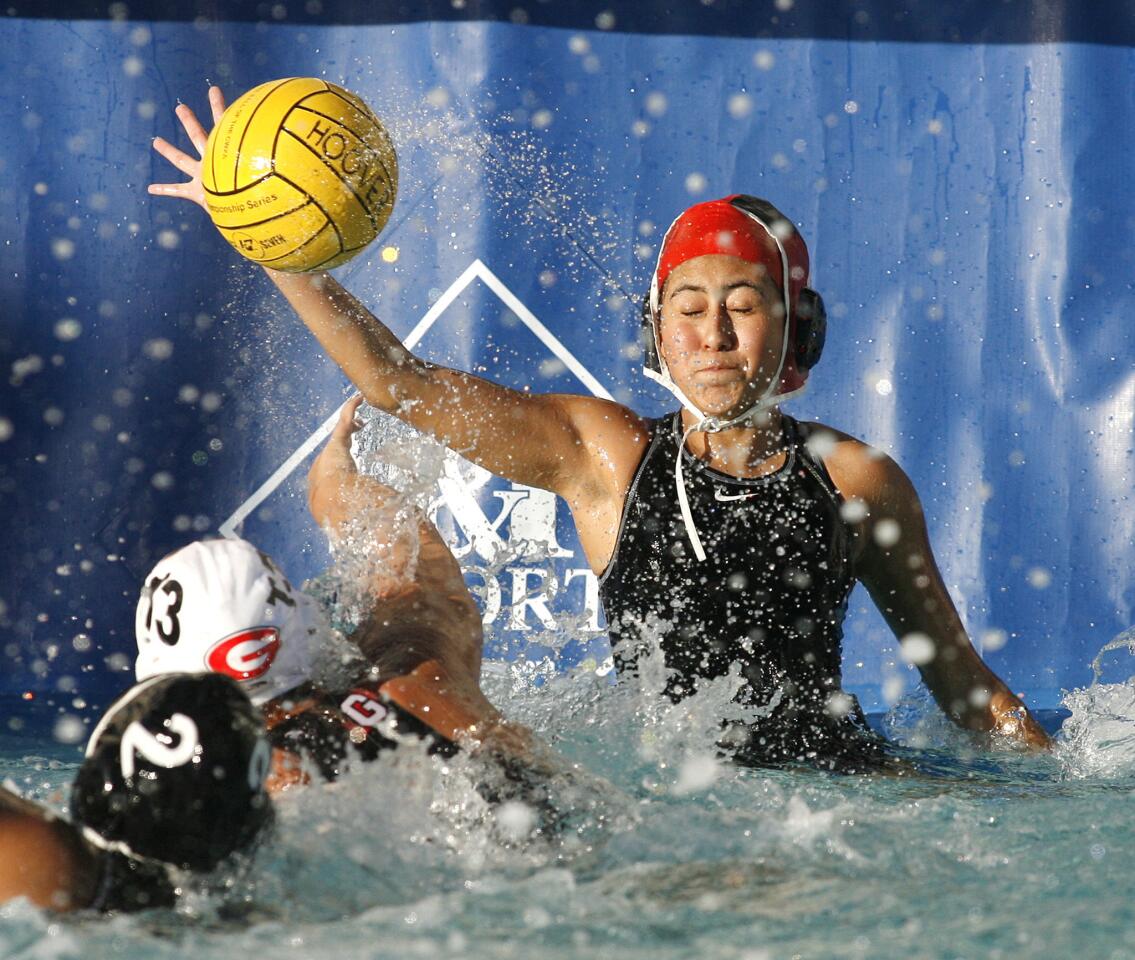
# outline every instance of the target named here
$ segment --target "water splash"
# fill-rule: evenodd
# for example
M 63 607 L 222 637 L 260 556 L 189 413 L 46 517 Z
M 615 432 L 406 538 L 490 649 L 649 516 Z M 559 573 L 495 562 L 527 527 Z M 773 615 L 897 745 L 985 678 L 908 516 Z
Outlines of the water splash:
M 1092 661 L 1093 681 L 1088 687 L 1074 690 L 1064 696 L 1063 704 L 1072 715 L 1064 722 L 1058 755 L 1066 775 L 1073 778 L 1121 779 L 1135 776 L 1135 659 L 1135 628 L 1129 628 L 1104 646 Z M 1126 678 L 1118 682 L 1103 682 L 1106 655 L 1123 650 L 1131 655 L 1109 666 Z

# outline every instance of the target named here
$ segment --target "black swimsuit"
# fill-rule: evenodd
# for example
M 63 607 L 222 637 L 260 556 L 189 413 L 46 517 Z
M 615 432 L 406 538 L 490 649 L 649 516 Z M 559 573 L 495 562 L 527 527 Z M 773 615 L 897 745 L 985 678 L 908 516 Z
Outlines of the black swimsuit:
M 270 745 L 295 753 L 326 781 L 333 781 L 346 772 L 352 761 L 374 762 L 386 751 L 397 748 L 401 740 L 411 737 L 426 743 L 427 754 L 448 758 L 457 755 L 459 747 L 385 696 L 368 687 L 356 687 L 343 693 L 333 694 L 305 685 L 291 692 L 289 699 L 299 707 L 267 731 Z M 563 817 L 551 802 L 544 779 L 516 758 L 492 755 L 490 760 L 499 775 L 489 776 L 477 784 L 477 790 L 488 803 L 497 804 L 512 800 L 522 801 L 537 812 L 541 832 L 548 834 L 559 829 Z
M 617 668 L 633 671 L 642 652 L 659 643 L 671 675 L 665 692 L 676 702 L 696 689 L 698 679 L 721 677 L 737 662 L 745 681 L 737 700 L 770 711 L 743 736 L 735 757 L 758 765 L 802 761 L 837 769 L 853 769 L 868 764 L 879 755 L 879 739 L 870 733 L 858 704 L 841 690 L 842 624 L 855 578 L 848 530 L 840 514 L 841 498 L 820 458 L 808 451 L 800 425 L 783 415 L 786 460 L 778 471 L 756 478 L 738 478 L 718 472 L 682 450 L 687 497 L 707 558 L 699 562 L 693 554 L 675 492 L 675 463 L 682 437 L 680 416 L 676 414 L 651 422 L 651 440 L 628 493 L 615 553 L 599 584 Z
M 384 751 L 396 748 L 399 742 L 391 736 L 408 735 L 428 741 L 428 753 L 451 757 L 458 749 L 454 744 L 376 691 L 361 686 L 335 695 L 306 685 L 291 692 L 288 699 L 303 706 L 268 730 L 268 738 L 271 745 L 297 754 L 325 780 L 332 781 L 344 773 L 352 760 L 372 762 Z

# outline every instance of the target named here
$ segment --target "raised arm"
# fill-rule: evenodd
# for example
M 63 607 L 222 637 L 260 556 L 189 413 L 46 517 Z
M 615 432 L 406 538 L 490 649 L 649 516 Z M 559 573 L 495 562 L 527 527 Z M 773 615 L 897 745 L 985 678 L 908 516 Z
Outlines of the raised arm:
M 350 451 L 350 437 L 361 426 L 355 418 L 362 396 L 357 396 L 345 404 L 330 438 L 313 463 L 308 476 L 309 505 L 314 518 L 328 531 L 338 551 L 349 551 L 348 567 L 361 560 L 367 569 L 365 589 L 368 611 L 351 638 L 378 669 L 384 695 L 450 740 L 488 749 L 532 765 L 548 751 L 528 728 L 507 722 L 479 688 L 483 635 L 480 613 L 464 581 L 460 566 L 432 523 L 404 502 L 394 489 L 358 472 Z
M 473 375 L 428 364 L 406 351 L 392 332 L 328 274 L 292 274 L 265 270 L 328 354 L 372 405 L 396 416 L 492 472 L 510 480 L 555 491 L 571 501 L 600 498 L 619 504 L 645 436 L 640 420 L 625 407 L 601 399 L 568 395 L 532 394 L 511 390 Z M 151 194 L 187 199 L 205 208 L 200 161 L 158 137 L 153 148 L 191 180 L 183 183 L 150 185 Z M 204 153 L 208 134 L 189 107 L 179 104 L 176 113 L 199 155 Z M 208 94 L 215 123 L 226 108 L 220 89 L 211 86 Z M 607 450 L 630 451 L 629 458 L 604 456 Z
M 326 531 L 348 567 L 365 571 L 366 603 L 371 612 L 352 637 L 369 660 L 379 666 L 383 677 L 409 672 L 426 660 L 438 660 L 466 686 L 476 687 L 480 673 L 483 641 L 480 613 L 465 584 L 460 566 L 432 523 L 390 487 L 359 473 L 350 451 L 350 437 L 360 426 L 355 416 L 363 397 L 357 396 L 346 403 L 328 441 L 313 462 L 308 475 L 308 495 L 311 514 Z
M 868 507 L 868 514 L 860 527 L 859 575 L 881 613 L 901 643 L 905 658 L 916 664 L 927 687 L 946 714 L 963 727 L 981 731 L 995 731 L 1017 739 L 1031 747 L 1048 748 L 1052 742 L 1022 703 L 981 659 L 974 648 L 940 574 L 931 548 L 919 498 L 909 479 L 894 461 L 851 439 L 838 443 L 834 454 L 825 460 L 844 497 L 861 499 Z

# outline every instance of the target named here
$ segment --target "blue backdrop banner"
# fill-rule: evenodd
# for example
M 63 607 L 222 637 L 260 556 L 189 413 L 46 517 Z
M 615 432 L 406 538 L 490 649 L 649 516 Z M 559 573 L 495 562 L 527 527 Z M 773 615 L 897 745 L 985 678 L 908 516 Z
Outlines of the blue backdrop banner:
M 940 565 L 973 639 L 997 672 L 1039 707 L 1057 706 L 1061 690 L 1086 684 L 1095 652 L 1135 619 L 1135 503 L 1134 195 L 1124 186 L 1135 150 L 1135 18 L 1128 3 L 911 4 L 897 17 L 887 4 L 543 4 L 346 4 L 198 3 L 191 17 L 163 3 L 16 3 L 3 19 L 0 290 L 6 381 L 0 401 L 0 499 L 8 519 L 0 566 L 1 693 L 73 712 L 103 705 L 131 679 L 134 605 L 142 576 L 161 555 L 197 536 L 241 530 L 302 581 L 328 562 L 322 536 L 307 517 L 303 483 L 307 458 L 350 387 L 261 274 L 237 257 L 195 206 L 147 196 L 146 183 L 177 178 L 149 146 L 155 134 L 188 146 L 172 113 L 179 97 L 205 116 L 208 80 L 235 95 L 277 76 L 320 76 L 358 92 L 391 129 L 402 175 L 396 210 L 382 237 L 336 276 L 424 357 L 536 391 L 592 392 L 654 416 L 674 404 L 639 376 L 638 307 L 665 225 L 690 202 L 742 191 L 768 197 L 797 222 L 813 253 L 813 283 L 830 306 L 829 342 L 806 395 L 788 409 L 859 436 L 897 458 L 920 490 Z M 435 478 L 434 514 L 466 567 L 490 625 L 490 656 L 548 669 L 599 669 L 606 654 L 595 586 L 563 503 L 423 447 Z M 917 683 L 862 589 L 853 595 L 845 646 L 846 684 L 877 710 Z M 417 444 L 385 420 L 369 427 L 363 445 L 398 457 Z

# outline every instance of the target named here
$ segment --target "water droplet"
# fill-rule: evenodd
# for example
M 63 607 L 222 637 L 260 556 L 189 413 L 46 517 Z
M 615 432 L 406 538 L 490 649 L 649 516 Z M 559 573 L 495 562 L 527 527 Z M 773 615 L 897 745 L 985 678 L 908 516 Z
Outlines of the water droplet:
M 727 111 L 734 119 L 740 119 L 747 116 L 752 112 L 753 106 L 753 101 L 750 95 L 742 92 L 734 94 L 730 97 L 727 103 Z
M 658 92 L 652 92 L 646 97 L 645 106 L 646 112 L 653 117 L 658 118 L 662 116 L 667 112 L 668 106 L 668 100 L 664 93 Z
M 143 352 L 150 359 L 157 361 L 162 361 L 170 358 L 173 353 L 173 344 L 168 338 L 154 338 L 143 343 Z
M 507 801 L 500 806 L 496 813 L 496 822 L 502 833 L 510 840 L 515 842 L 525 839 L 535 827 L 537 822 L 537 815 L 531 807 L 519 801 Z
M 983 651 L 996 651 L 1002 649 L 1007 643 L 1009 638 L 1007 632 L 1003 630 L 995 628 L 990 628 L 981 633 L 981 643 Z
M 63 715 L 56 722 L 53 729 L 53 737 L 58 743 L 73 744 L 81 742 L 85 738 L 86 729 L 81 719 L 73 715 Z
M 693 172 L 688 175 L 685 180 L 685 188 L 688 193 L 696 195 L 704 192 L 707 186 L 707 181 L 705 176 L 699 172 Z
M 929 636 L 918 632 L 913 632 L 901 638 L 900 643 L 900 657 L 907 663 L 917 666 L 928 664 L 935 658 L 937 648 Z
M 76 247 L 74 242 L 67 238 L 58 238 L 52 241 L 51 248 L 53 256 L 60 261 L 65 261 L 70 259 L 74 256 Z
M 891 518 L 883 518 L 873 527 L 873 537 L 877 544 L 885 549 L 892 547 L 898 542 L 901 536 L 901 526 L 897 521 Z
M 72 341 L 79 337 L 82 331 L 81 323 L 77 320 L 72 318 L 64 318 L 56 322 L 54 329 L 54 334 L 57 339 L 65 342 Z
M 836 691 L 829 695 L 825 703 L 825 711 L 833 717 L 841 719 L 845 717 L 851 712 L 854 702 L 850 695 L 842 691 Z
M 712 755 L 703 754 L 685 758 L 679 768 L 677 780 L 671 789 L 671 793 L 677 796 L 685 796 L 706 791 L 720 776 L 720 764 Z
M 759 50 L 753 56 L 753 63 L 759 69 L 765 71 L 771 70 L 775 63 L 775 56 L 771 51 L 765 50 Z

